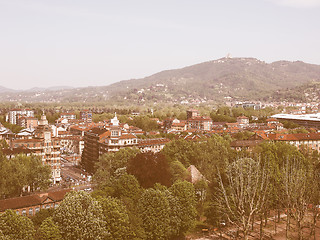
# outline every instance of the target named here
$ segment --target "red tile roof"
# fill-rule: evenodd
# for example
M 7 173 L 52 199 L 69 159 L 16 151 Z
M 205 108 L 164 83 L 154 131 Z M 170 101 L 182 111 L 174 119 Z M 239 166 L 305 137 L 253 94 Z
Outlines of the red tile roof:
M 53 202 L 62 201 L 66 193 L 71 191 L 71 189 L 65 189 L 63 190 L 46 193 L 45 193 L 43 197 L 42 194 L 37 194 L 26 196 L 7 199 L 0 200 L 0 212 L 3 212 L 8 209 L 17 209 L 40 205 L 49 197 Z

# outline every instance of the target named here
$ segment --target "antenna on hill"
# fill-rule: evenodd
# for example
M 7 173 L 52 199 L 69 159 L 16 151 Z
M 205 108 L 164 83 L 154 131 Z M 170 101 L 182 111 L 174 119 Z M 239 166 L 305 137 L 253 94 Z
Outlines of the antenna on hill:
M 232 58 L 232 57 L 230 53 L 228 53 L 225 58 Z

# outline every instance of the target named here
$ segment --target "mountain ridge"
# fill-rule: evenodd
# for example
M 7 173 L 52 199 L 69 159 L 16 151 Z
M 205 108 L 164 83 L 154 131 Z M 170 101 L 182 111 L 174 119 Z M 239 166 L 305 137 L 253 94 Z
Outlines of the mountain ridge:
M 142 102 L 146 101 L 155 102 L 170 102 L 177 103 L 197 99 L 201 101 L 209 100 L 220 101 L 227 97 L 233 99 L 259 100 L 272 98 L 274 92 L 290 88 L 294 88 L 312 82 L 320 82 L 320 65 L 305 63 L 301 61 L 290 61 L 282 60 L 269 63 L 253 58 L 220 58 L 220 59 L 208 61 L 176 69 L 166 70 L 138 79 L 123 80 L 106 86 L 65 89 L 48 92 L 41 98 L 29 95 L 21 98 L 30 101 L 36 101 L 40 99 L 44 101 L 64 101 L 71 102 L 84 101 L 86 102 L 114 100 L 119 101 Z M 15 93 L 10 93 L 7 97 L 11 99 L 14 98 Z

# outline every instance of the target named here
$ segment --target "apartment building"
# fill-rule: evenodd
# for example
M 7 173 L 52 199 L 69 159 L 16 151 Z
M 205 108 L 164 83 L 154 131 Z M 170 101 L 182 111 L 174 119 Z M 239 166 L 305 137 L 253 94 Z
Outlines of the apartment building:
M 38 125 L 38 119 L 34 117 L 26 117 L 24 116 L 17 119 L 17 125 L 18 125 L 24 128 L 31 129 L 35 129 Z
M 34 117 L 34 111 L 30 109 L 13 109 L 9 111 L 6 116 L 6 121 L 12 124 L 17 124 L 20 117 Z
M 208 131 L 211 131 L 212 127 L 212 120 L 210 117 L 200 116 L 196 116 L 198 117 L 194 117 L 187 119 L 187 129 L 190 130 Z
M 89 110 L 82 110 L 80 113 L 80 118 L 83 122 L 90 123 L 92 122 L 92 119 L 93 115 L 91 111 Z
M 60 153 L 60 139 L 52 137 L 52 130 L 48 123 L 45 114 L 40 119 L 39 124 L 34 133 L 34 137 L 26 139 L 18 139 L 12 140 L 11 144 L 11 148 L 17 148 L 21 147 L 30 149 L 35 151 L 34 154 L 41 157 L 44 164 L 48 164 L 51 168 L 52 174 L 52 182 L 55 184 L 61 181 Z

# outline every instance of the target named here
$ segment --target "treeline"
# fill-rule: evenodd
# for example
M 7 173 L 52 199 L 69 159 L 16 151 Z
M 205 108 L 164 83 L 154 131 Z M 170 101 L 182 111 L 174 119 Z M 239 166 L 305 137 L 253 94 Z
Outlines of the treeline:
M 44 165 L 40 157 L 34 156 L 18 155 L 10 159 L 8 159 L 4 156 L 0 149 L 0 198 L 18 197 L 23 193 L 24 187 L 26 191 L 28 188 L 31 192 L 37 190 L 42 190 L 48 188 L 50 183 L 51 174 L 51 170 L 49 165 Z
M 266 237 L 264 229 L 272 215 L 276 221 L 280 221 L 280 215 L 286 213 L 287 225 L 286 230 L 288 238 L 292 236 L 296 239 L 314 236 L 319 212 L 316 206 L 320 204 L 320 170 L 318 153 L 301 147 L 300 152 L 296 147 L 282 143 L 262 143 L 252 152 L 236 152 L 230 148 L 230 137 L 213 136 L 196 142 L 179 139 L 172 141 L 166 145 L 160 153 L 142 153 L 135 149 L 122 149 L 118 152 L 102 155 L 96 165 L 93 180 L 96 185 L 95 190 L 90 194 L 83 192 L 70 192 L 57 209 L 48 211 L 43 210 L 30 220 L 20 216 L 9 210 L 0 216 L 0 233 L 9 239 L 174 239 L 182 237 L 191 231 L 195 231 L 200 228 L 221 227 L 222 221 L 237 228 L 237 237 L 247 239 L 253 228 L 253 224 L 259 221 L 260 238 Z M 189 182 L 193 179 L 187 168 L 194 165 L 202 174 L 193 185 Z M 308 223 L 310 228 L 309 236 L 304 236 L 302 230 Z M 12 231 L 17 222 L 21 222 L 21 230 Z M 308 214 L 313 216 L 311 221 Z M 30 236 L 25 238 L 19 236 Z

